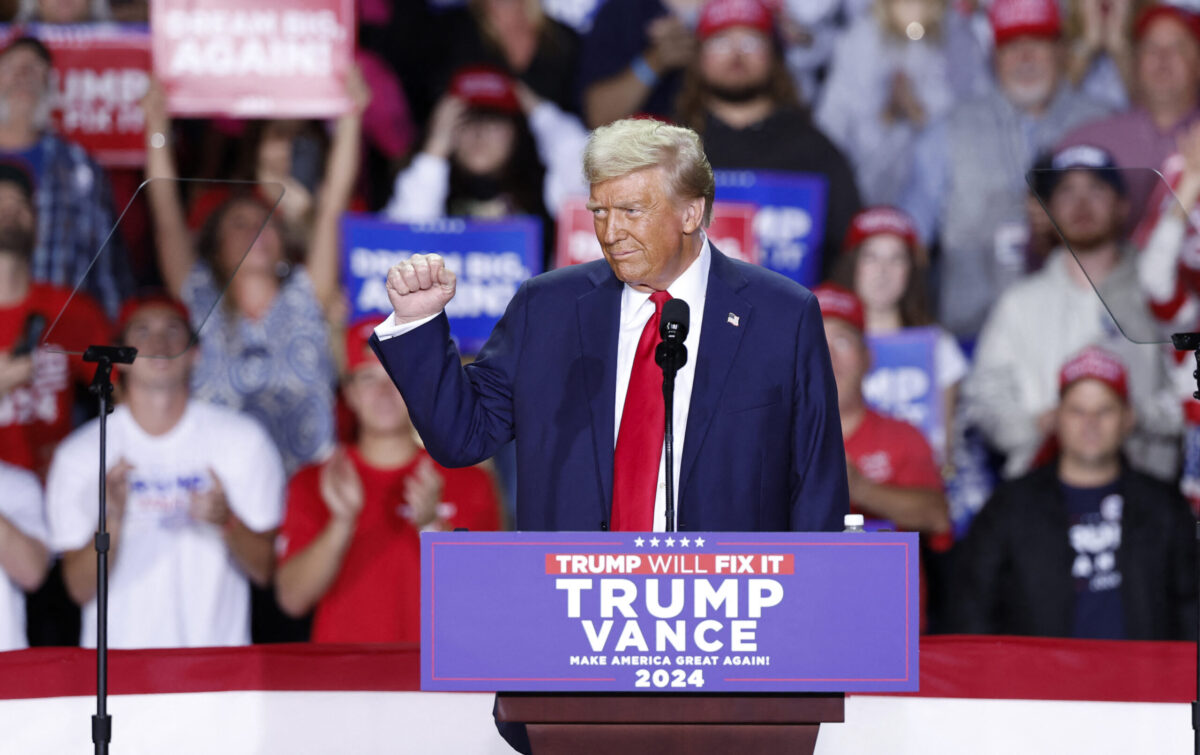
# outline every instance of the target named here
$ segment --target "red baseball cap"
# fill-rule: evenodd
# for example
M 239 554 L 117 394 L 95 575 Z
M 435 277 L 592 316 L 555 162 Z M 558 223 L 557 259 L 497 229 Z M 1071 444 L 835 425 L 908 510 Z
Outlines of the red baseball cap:
M 164 291 L 154 291 L 135 296 L 125 301 L 119 313 L 116 332 L 119 339 L 123 336 L 132 318 L 143 309 L 154 306 L 166 308 L 172 311 L 191 329 L 191 323 L 190 314 L 183 302 Z
M 873 236 L 889 234 L 901 237 L 911 253 L 916 250 L 919 243 L 916 225 L 912 218 L 902 210 L 891 206 L 882 205 L 867 208 L 859 212 L 852 218 L 843 243 L 843 250 L 852 250 Z
M 832 283 L 823 283 L 812 290 L 818 301 L 821 314 L 824 319 L 838 319 L 852 326 L 861 332 L 865 329 L 865 316 L 863 306 L 859 297 L 849 290 Z
M 713 36 L 733 27 L 748 27 L 770 36 L 774 30 L 774 20 L 770 9 L 760 0 L 709 0 L 702 9 L 696 31 L 696 37 L 702 42 Z
M 459 68 L 455 73 L 450 83 L 449 93 L 465 102 L 470 108 L 493 111 L 511 115 L 520 112 L 520 105 L 516 95 L 512 78 L 500 69 L 492 66 L 480 65 L 472 65 Z
M 1125 402 L 1128 398 L 1128 384 L 1127 371 L 1121 360 L 1110 352 L 1095 346 L 1089 346 L 1077 354 L 1064 364 L 1059 374 L 1060 396 L 1072 385 L 1081 380 L 1089 379 L 1096 380 L 1108 386 Z
M 1151 24 L 1156 20 L 1162 18 L 1169 18 L 1174 20 L 1185 28 L 1198 43 L 1200 43 L 1200 15 L 1190 9 L 1170 4 L 1155 4 L 1144 9 L 1139 15 L 1134 26 L 1134 40 L 1139 42 Z
M 1019 36 L 1031 36 L 1049 38 L 1057 38 L 1061 35 L 1062 27 L 1057 0 L 995 0 L 989 10 L 989 14 L 996 47 L 1001 47 Z
M 377 358 L 369 346 L 369 340 L 379 322 L 378 318 L 365 318 L 357 321 L 346 329 L 345 334 L 346 369 L 348 374 L 365 365 L 377 363 Z

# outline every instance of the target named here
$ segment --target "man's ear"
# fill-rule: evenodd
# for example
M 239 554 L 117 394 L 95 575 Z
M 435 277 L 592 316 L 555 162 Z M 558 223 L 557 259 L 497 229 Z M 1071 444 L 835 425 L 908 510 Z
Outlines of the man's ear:
M 697 197 L 687 201 L 684 206 L 683 211 L 683 230 L 685 234 L 690 235 L 696 232 L 701 228 L 705 212 L 706 204 L 706 200 L 702 197 Z

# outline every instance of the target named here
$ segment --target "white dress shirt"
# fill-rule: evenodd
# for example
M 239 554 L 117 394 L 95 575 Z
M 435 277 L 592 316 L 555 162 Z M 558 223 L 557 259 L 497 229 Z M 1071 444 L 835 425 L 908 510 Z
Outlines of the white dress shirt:
M 709 243 L 705 236 L 699 257 L 666 289 L 673 299 L 681 299 L 689 305 L 689 331 L 685 341 L 687 361 L 677 373 L 674 396 L 673 428 L 674 434 L 673 460 L 676 512 L 678 507 L 678 487 L 686 425 L 693 383 L 711 255 Z M 650 294 L 641 292 L 626 284 L 622 294 L 618 342 L 614 428 L 614 449 L 618 434 L 637 347 L 643 330 L 654 312 L 654 306 L 650 299 Z M 664 531 L 666 527 L 666 514 L 665 446 L 660 458 L 658 484 L 656 492 L 653 519 L 653 531 Z
M 673 425 L 674 437 L 673 462 L 676 508 L 678 504 L 678 486 L 687 421 L 701 331 L 707 283 L 711 264 L 711 250 L 708 238 L 704 234 L 699 257 L 666 289 L 672 298 L 683 299 L 689 306 L 689 331 L 685 341 L 688 362 L 676 373 Z M 622 292 L 618 343 L 613 444 L 615 448 L 638 342 L 642 332 L 655 310 L 649 293 L 640 292 L 626 283 Z M 656 494 L 653 518 L 653 531 L 666 531 L 665 506 L 665 444 L 660 460 L 659 482 Z M 394 313 L 374 330 L 381 341 L 407 333 L 434 319 L 436 314 L 415 322 L 397 325 Z

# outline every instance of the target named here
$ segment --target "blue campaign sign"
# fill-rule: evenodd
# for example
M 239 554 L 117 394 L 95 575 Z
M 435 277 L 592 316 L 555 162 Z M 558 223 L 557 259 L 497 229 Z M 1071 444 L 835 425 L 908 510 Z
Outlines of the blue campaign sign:
M 350 307 L 351 321 L 369 315 L 386 315 L 392 311 L 386 291 L 386 274 L 392 265 L 416 253 L 438 253 L 445 258 L 447 267 L 457 275 L 456 295 L 446 309 L 453 334 L 464 353 L 473 354 L 481 348 L 521 283 L 542 271 L 542 227 L 536 218 L 516 217 L 493 221 L 452 218 L 425 224 L 391 223 L 370 215 L 347 213 L 342 220 L 343 253 L 342 258 L 342 279 Z
M 752 692 L 911 691 L 918 689 L 918 541 L 915 533 L 797 533 L 457 532 L 422 534 L 422 606 L 421 677 L 423 690 L 462 691 Z
M 867 340 L 872 358 L 872 369 L 863 380 L 863 392 L 868 405 L 882 413 L 907 422 L 919 428 L 934 450 L 945 449 L 944 407 L 937 383 L 935 355 L 940 334 L 936 327 L 906 328 L 884 335 L 868 335 Z
M 716 196 L 717 200 L 753 203 L 759 208 L 754 219 L 754 229 L 759 248 L 760 264 L 806 286 L 814 286 L 820 281 L 822 264 L 821 251 L 826 232 L 825 223 L 828 199 L 827 179 L 820 175 L 763 171 L 716 171 Z

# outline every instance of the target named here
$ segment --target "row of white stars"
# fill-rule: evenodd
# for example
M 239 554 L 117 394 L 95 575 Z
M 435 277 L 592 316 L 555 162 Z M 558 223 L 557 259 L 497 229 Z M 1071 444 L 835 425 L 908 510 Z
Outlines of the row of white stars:
M 685 536 L 677 539 L 673 537 L 669 536 L 661 540 L 657 537 L 653 537 L 648 540 L 650 547 L 658 547 L 661 541 L 667 547 L 674 547 L 676 543 L 685 548 L 692 544 L 696 547 L 703 547 L 705 540 L 701 537 L 690 539 Z M 647 542 L 643 537 L 639 537 L 634 540 L 635 546 L 641 548 Z

